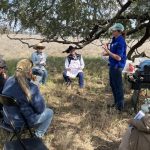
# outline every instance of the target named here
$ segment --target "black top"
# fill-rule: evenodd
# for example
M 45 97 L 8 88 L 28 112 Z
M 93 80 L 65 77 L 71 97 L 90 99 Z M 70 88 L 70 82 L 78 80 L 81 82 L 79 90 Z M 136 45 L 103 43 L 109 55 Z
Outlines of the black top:
M 2 92 L 3 88 L 6 81 L 6 79 L 2 76 L 4 75 L 0 75 L 0 95 Z

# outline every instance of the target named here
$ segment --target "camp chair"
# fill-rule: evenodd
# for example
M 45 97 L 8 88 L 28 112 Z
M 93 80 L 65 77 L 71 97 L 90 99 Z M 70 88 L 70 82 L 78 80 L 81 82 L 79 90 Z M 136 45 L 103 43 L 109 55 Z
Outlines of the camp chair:
M 34 136 L 28 123 L 26 119 L 22 113 L 21 112 L 19 108 L 19 106 L 16 100 L 16 99 L 9 97 L 5 95 L 1 95 L 0 93 L 0 104 L 4 105 L 3 106 L 3 113 L 6 118 L 9 122 L 10 127 L 6 127 L 5 125 L 1 125 L 0 127 L 9 132 L 12 132 L 13 134 L 13 135 L 9 141 L 4 144 L 4 146 L 3 150 L 48 150 L 46 146 L 43 144 L 42 140 Z M 11 107 L 11 106 L 15 107 L 19 110 L 18 111 L 20 114 L 17 115 L 22 116 L 23 122 L 18 122 L 22 125 L 19 129 L 18 126 L 16 129 L 15 123 L 10 114 L 9 113 L 9 107 Z M 23 139 L 22 140 L 21 135 L 23 131 L 24 130 L 28 130 L 30 135 L 30 138 Z M 14 138 L 15 136 L 17 139 L 18 140 L 13 140 Z

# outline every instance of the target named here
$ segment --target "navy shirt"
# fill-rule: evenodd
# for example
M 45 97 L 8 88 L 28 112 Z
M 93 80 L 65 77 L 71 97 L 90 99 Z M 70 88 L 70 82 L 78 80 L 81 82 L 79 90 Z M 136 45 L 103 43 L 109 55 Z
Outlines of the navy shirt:
M 28 83 L 32 97 L 32 98 L 31 102 L 28 101 L 26 97 L 26 96 L 18 83 L 18 81 L 14 78 L 16 77 L 12 77 L 8 78 L 5 84 L 4 88 L 2 92 L 2 94 L 15 98 L 19 104 L 20 108 L 20 110 L 23 114 L 27 120 L 29 124 L 30 125 L 34 125 L 38 119 L 39 114 L 40 114 L 44 111 L 45 107 L 45 104 L 43 96 L 41 95 L 39 90 L 37 86 L 30 81 L 28 81 Z M 16 122 L 20 120 L 19 119 L 16 115 L 17 114 L 16 109 L 15 107 L 9 107 L 9 114 L 12 114 L 12 117 L 14 117 L 14 122 L 16 119 Z
M 113 36 L 112 41 L 110 45 L 110 51 L 115 54 L 120 56 L 121 58 L 121 60 L 119 61 L 116 60 L 110 56 L 109 59 L 109 65 L 113 67 L 121 68 L 125 68 L 124 67 L 126 63 L 126 50 L 127 48 L 125 40 L 123 36 L 121 35 L 116 38 L 114 37 Z

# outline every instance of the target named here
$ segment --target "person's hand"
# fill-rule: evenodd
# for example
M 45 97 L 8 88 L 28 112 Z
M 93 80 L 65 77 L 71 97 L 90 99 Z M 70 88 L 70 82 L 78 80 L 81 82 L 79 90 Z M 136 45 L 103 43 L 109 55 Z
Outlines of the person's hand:
M 7 79 L 7 76 L 5 72 L 3 74 L 4 79 Z
M 80 68 L 79 66 L 78 70 L 82 70 L 81 66 Z
M 107 56 L 109 54 L 105 51 L 102 51 L 101 55 L 103 56 Z
M 46 66 L 46 63 L 42 61 L 41 60 L 40 65 Z
M 130 80 L 134 80 L 134 79 L 133 75 L 131 75 L 129 76 Z
M 132 119 L 130 119 L 126 122 L 130 125 L 132 124 Z
M 67 71 L 71 71 L 71 69 L 70 68 L 66 68 Z
M 104 44 L 103 43 L 102 48 L 106 50 L 107 48 L 108 50 L 108 44 L 106 44 L 108 43 Z

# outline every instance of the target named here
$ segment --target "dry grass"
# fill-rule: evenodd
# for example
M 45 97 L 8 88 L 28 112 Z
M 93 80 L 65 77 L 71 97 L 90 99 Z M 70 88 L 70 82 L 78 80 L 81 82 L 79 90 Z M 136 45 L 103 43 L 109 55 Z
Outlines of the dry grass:
M 84 94 L 77 94 L 78 84 L 76 80 L 74 81 L 72 89 L 68 90 L 63 83 L 62 74 L 63 68 L 62 64 L 64 59 L 60 57 L 50 57 L 48 61 L 49 71 L 49 79 L 46 85 L 41 87 L 41 91 L 45 97 L 46 102 L 48 107 L 52 108 L 55 113 L 53 121 L 51 126 L 49 130 L 44 138 L 45 143 L 50 150 L 113 150 L 117 149 L 120 141 L 121 136 L 124 131 L 126 127 L 126 119 L 130 117 L 128 114 L 118 115 L 116 111 L 112 109 L 110 110 L 107 109 L 107 105 L 111 100 L 112 98 L 108 83 L 107 67 L 104 62 L 96 58 L 86 58 L 85 62 L 87 66 L 85 70 L 85 79 L 86 85 L 84 90 Z M 12 74 L 16 61 L 8 61 L 9 68 L 11 68 L 9 73 Z M 6 139 L 5 138 L 6 133 L 0 130 L 1 138 L 4 138 L 1 142 L 1 147 Z
M 54 118 L 52 124 L 44 138 L 45 143 L 50 150 L 117 150 L 122 134 L 125 130 L 127 126 L 126 121 L 127 119 L 132 117 L 127 113 L 120 115 L 113 109 L 107 109 L 107 104 L 111 102 L 112 98 L 111 92 L 108 83 L 108 69 L 106 64 L 100 59 L 95 57 L 99 53 L 98 49 L 94 49 L 93 46 L 87 48 L 88 54 L 86 50 L 82 53 L 86 56 L 85 61 L 86 67 L 84 71 L 85 73 L 85 85 L 84 94 L 79 95 L 77 92 L 78 88 L 78 84 L 76 80 L 73 83 L 72 89 L 68 90 L 63 83 L 62 75 L 64 59 L 63 57 L 66 56 L 60 53 L 66 46 L 52 48 L 54 43 L 50 43 L 51 50 L 45 49 L 51 57 L 49 58 L 48 63 L 49 79 L 46 85 L 41 87 L 41 91 L 45 97 L 48 106 L 54 110 Z M 5 41 L 2 46 L 4 51 L 3 52 L 5 58 L 10 59 L 7 61 L 9 68 L 9 74 L 12 74 L 17 60 L 9 60 L 12 59 L 16 59 L 22 57 L 29 57 L 32 51 L 30 52 L 27 47 L 23 46 L 22 47 L 18 46 L 19 42 L 15 41 L 15 45 L 11 48 L 12 43 Z M 1 149 L 8 134 L 1 130 L 0 129 L 0 134 L 1 138 L 0 143 L 0 149 Z M 130 95 L 126 95 L 126 102 L 130 97 Z M 3 34 L 2 38 L 6 38 Z

